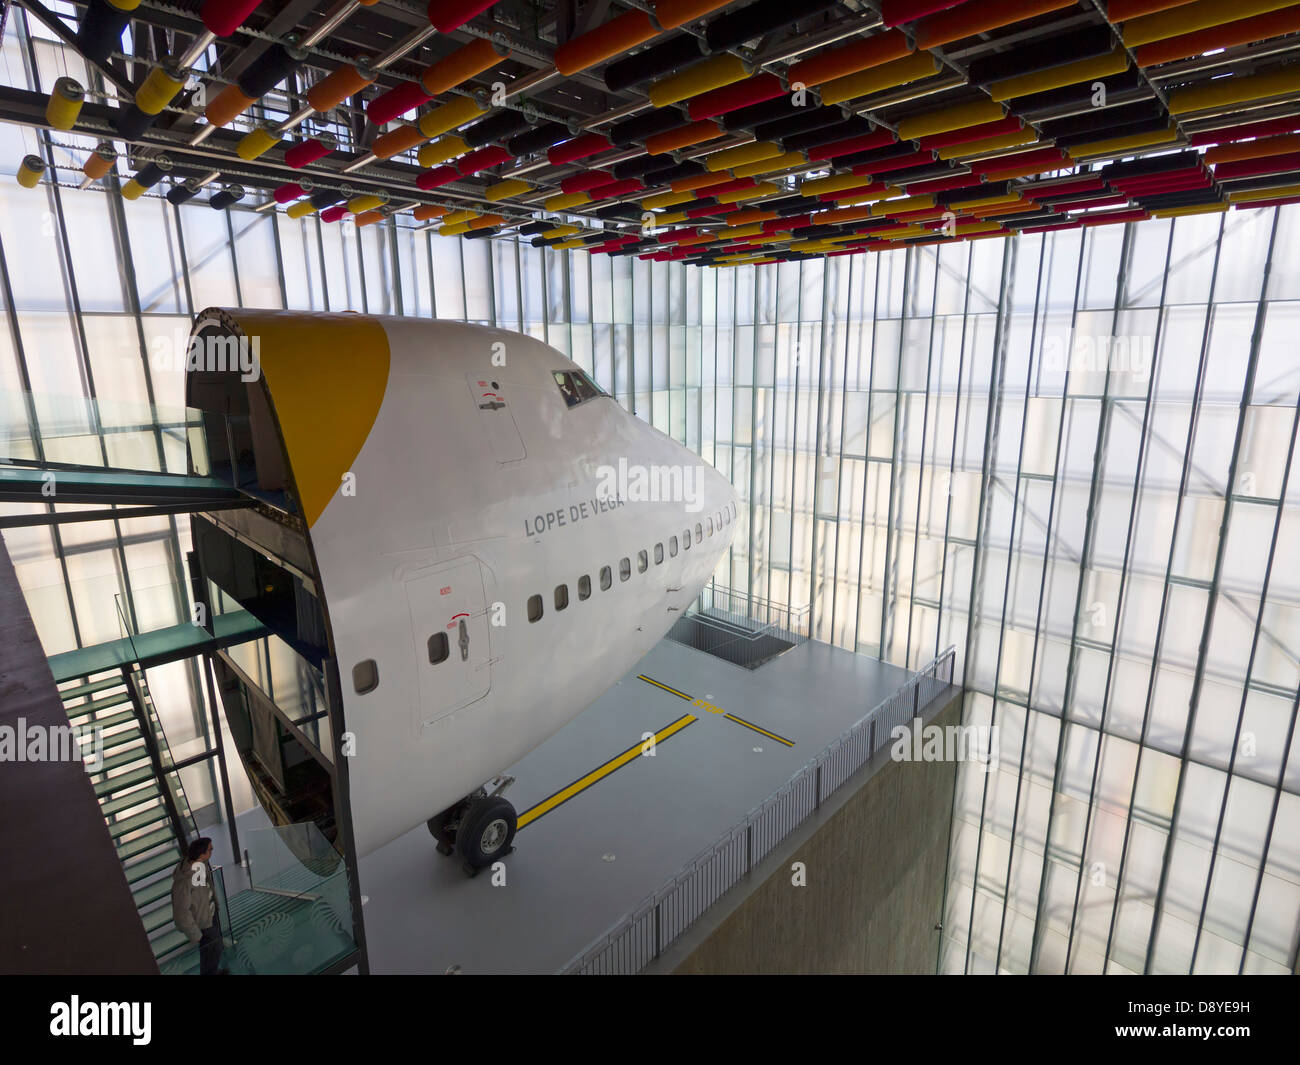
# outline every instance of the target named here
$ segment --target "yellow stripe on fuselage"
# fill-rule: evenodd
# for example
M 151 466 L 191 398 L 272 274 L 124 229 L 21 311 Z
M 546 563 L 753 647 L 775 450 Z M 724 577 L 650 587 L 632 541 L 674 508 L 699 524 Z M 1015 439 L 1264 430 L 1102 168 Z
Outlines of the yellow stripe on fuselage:
M 306 525 L 313 526 L 341 485 L 374 425 L 387 387 L 391 358 L 387 333 L 377 320 L 353 314 L 318 314 L 307 316 L 293 312 L 243 311 L 231 312 L 250 342 L 257 337 L 260 365 L 280 429 Z

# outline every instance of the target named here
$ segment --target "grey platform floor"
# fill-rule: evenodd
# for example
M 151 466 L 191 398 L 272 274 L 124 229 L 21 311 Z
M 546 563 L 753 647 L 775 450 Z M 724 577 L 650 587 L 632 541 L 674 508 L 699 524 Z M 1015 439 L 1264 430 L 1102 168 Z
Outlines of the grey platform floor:
M 506 866 L 506 884 L 495 887 L 486 871 L 473 880 L 464 875 L 457 859 L 440 856 L 423 825 L 361 860 L 360 877 L 372 973 L 442 973 L 454 966 L 467 973 L 554 973 L 785 782 L 829 742 L 907 680 L 906 670 L 822 644 L 806 641 L 753 672 L 665 639 L 609 692 L 509 771 L 517 779 L 507 795 L 522 813 L 689 712 L 697 720 L 657 745 L 655 757 L 638 757 L 521 829 Z M 640 673 L 793 741 L 791 748 L 637 678 Z

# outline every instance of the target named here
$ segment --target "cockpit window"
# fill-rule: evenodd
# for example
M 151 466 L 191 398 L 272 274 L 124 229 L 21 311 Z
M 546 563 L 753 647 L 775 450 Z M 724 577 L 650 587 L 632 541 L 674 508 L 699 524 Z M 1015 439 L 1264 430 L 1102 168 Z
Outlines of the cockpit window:
M 554 372 L 553 376 L 568 407 L 572 407 L 581 402 L 573 382 L 571 374 L 560 372 Z
M 591 379 L 584 371 L 554 371 L 553 376 L 568 407 L 572 407 L 593 398 L 607 395 Z

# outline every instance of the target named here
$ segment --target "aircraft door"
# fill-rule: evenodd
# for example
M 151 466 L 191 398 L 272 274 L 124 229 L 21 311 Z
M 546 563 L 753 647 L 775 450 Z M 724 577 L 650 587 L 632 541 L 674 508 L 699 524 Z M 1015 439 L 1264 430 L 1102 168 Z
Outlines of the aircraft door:
M 426 726 L 484 697 L 490 689 L 491 673 L 488 618 L 481 567 L 476 558 L 463 558 L 412 574 L 404 583 L 411 620 L 416 669 L 419 678 L 414 724 L 417 734 Z
M 490 449 L 499 464 L 507 464 L 522 461 L 526 455 L 525 446 L 512 413 L 503 383 L 497 378 L 471 373 L 467 378 L 472 399 L 479 411 L 479 421 L 487 438 Z

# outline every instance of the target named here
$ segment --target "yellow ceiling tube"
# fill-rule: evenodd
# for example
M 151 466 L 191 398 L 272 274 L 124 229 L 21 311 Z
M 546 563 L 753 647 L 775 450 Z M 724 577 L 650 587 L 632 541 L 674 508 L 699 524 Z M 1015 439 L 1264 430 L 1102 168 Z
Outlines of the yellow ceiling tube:
M 554 239 L 575 234 L 581 231 L 579 226 L 567 224 L 562 224 L 544 232 L 540 235 L 545 239 Z
M 939 61 L 930 53 L 922 51 L 892 62 L 829 81 L 820 87 L 819 94 L 823 105 L 832 105 L 873 93 L 900 86 L 931 75 L 939 69 Z
M 1031 126 L 1018 131 L 956 145 L 945 146 L 939 150 L 939 159 L 946 160 L 971 157 L 1006 148 L 1016 147 L 1037 142 L 1038 134 Z
M 1005 109 L 999 102 L 980 100 L 968 104 L 950 107 L 905 119 L 899 124 L 897 132 L 899 140 L 916 140 L 923 137 L 1000 120 L 1005 117 Z
M 1165 130 L 1138 134 L 1071 146 L 1067 151 L 1068 155 L 1075 159 L 1098 155 L 1117 155 L 1135 149 L 1174 141 L 1180 137 L 1177 127 L 1172 124 Z
M 569 194 L 562 194 L 550 197 L 545 200 L 543 206 L 546 211 L 560 211 L 590 202 L 590 198 L 587 193 L 580 192 Z
M 531 187 L 527 182 L 517 179 L 508 179 L 488 186 L 485 191 L 485 197 L 493 203 L 509 197 L 520 195 L 531 191 Z
M 1128 55 L 1122 48 L 1108 54 L 1002 80 L 991 85 L 989 91 L 991 98 L 996 101 L 1008 100 L 1017 97 L 1064 87 L 1124 72 L 1129 66 Z
M 735 178 L 742 178 L 753 177 L 799 166 L 805 165 L 807 161 L 802 152 L 796 151 L 790 151 L 742 166 L 734 167 L 731 172 Z
M 1251 201 L 1300 196 L 1300 184 L 1287 185 L 1268 188 L 1244 190 L 1229 193 L 1229 200 L 1235 203 L 1246 203 Z
M 1169 96 L 1168 110 L 1172 114 L 1180 114 L 1300 92 L 1300 65 L 1292 65 L 1271 73 L 1218 78 L 1205 85 L 1175 90 Z
M 1132 19 L 1124 23 L 1121 35 L 1126 46 L 1133 47 L 1255 16 L 1290 6 L 1296 0 L 1199 0 L 1194 3 L 1187 3 L 1175 8 Z
M 689 201 L 697 198 L 693 191 L 681 191 L 664 193 L 649 197 L 640 201 L 642 208 L 649 209 L 670 206 Z
M 681 72 L 659 80 L 651 84 L 648 91 L 649 99 L 656 108 L 662 108 L 708 91 L 732 84 L 749 76 L 750 68 L 738 57 L 728 54 L 724 54 L 704 60 Z
M 706 169 L 711 172 L 728 170 L 733 167 L 770 158 L 783 153 L 780 144 L 762 141 L 758 141 L 713 153 L 703 159 Z
M 465 153 L 469 150 L 468 146 L 462 138 L 453 135 L 440 138 L 432 143 L 421 146 L 417 153 L 417 160 L 420 167 L 428 168 L 441 163 Z
M 419 132 L 429 139 L 438 137 L 468 123 L 483 114 L 488 109 L 473 96 L 455 98 L 424 114 L 418 121 Z

